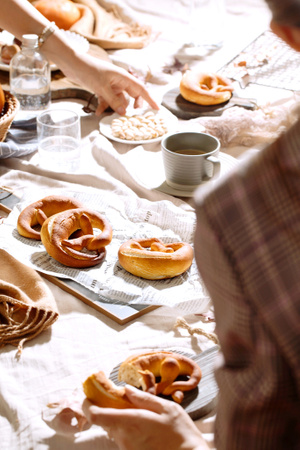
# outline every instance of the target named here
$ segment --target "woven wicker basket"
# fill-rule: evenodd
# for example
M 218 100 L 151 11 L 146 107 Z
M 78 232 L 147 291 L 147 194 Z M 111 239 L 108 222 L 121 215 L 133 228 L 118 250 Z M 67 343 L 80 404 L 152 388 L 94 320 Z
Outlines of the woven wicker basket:
M 13 96 L 10 92 L 6 91 L 4 91 L 5 97 L 5 104 L 3 110 L 1 115 L 0 113 L 0 142 L 3 142 L 5 139 L 12 122 L 19 109 L 19 103 L 15 96 Z

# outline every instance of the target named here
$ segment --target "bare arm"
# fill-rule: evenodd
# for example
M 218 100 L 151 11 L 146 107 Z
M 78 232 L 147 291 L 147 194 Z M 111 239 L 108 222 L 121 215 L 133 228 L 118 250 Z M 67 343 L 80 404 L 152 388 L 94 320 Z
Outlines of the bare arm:
M 60 69 L 69 79 L 97 95 L 98 99 L 98 103 L 97 114 L 100 114 L 109 106 L 121 115 L 125 113 L 128 102 L 127 94 L 134 99 L 134 107 L 140 106 L 143 98 L 154 110 L 159 108 L 148 92 L 143 83 L 121 68 L 118 67 L 109 62 L 98 59 L 86 54 L 77 54 L 75 50 L 70 46 L 62 33 L 58 29 L 48 38 L 42 47 L 42 51 L 48 59 L 56 64 Z M 40 35 L 49 22 L 45 17 L 41 14 L 26 0 L 2 0 L 1 3 L 2 10 L 0 18 L 0 27 L 10 32 L 20 40 L 23 34 L 32 33 Z

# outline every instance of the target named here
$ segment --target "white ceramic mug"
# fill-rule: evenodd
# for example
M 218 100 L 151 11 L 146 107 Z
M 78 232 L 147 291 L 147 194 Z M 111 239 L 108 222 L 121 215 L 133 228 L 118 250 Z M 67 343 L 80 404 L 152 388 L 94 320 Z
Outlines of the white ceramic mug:
M 182 190 L 195 190 L 202 182 L 219 175 L 220 171 L 220 162 L 218 158 L 218 154 L 220 149 L 220 141 L 214 136 L 204 133 L 203 132 L 181 132 L 170 134 L 163 138 L 161 145 L 163 161 L 165 171 L 166 181 L 169 186 L 175 189 Z

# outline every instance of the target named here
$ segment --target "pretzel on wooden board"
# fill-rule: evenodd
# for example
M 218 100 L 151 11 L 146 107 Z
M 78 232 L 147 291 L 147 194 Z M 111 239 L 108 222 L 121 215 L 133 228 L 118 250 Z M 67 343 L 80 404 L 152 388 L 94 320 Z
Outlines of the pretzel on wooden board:
M 180 93 L 185 100 L 201 105 L 214 105 L 223 103 L 229 100 L 232 95 L 233 87 L 230 80 L 217 74 L 206 72 L 200 72 L 192 70 L 188 70 L 183 75 L 180 84 Z
M 71 209 L 84 207 L 78 200 L 66 196 L 56 195 L 50 195 L 35 202 L 27 206 L 20 214 L 17 221 L 17 230 L 21 236 L 37 240 L 41 240 L 40 230 L 39 231 L 33 227 L 42 226 L 46 219 L 54 214 Z
M 122 244 L 118 252 L 119 262 L 123 268 L 133 275 L 147 279 L 156 280 L 170 278 L 180 275 L 188 269 L 192 263 L 194 255 L 193 248 L 187 243 L 180 242 L 165 244 L 158 238 L 151 238 L 149 239 L 131 239 Z
M 97 212 L 86 208 L 78 208 L 65 211 L 54 215 L 48 218 L 43 224 L 41 231 L 41 239 L 44 246 L 49 255 L 59 262 L 67 266 L 72 267 L 82 268 L 94 266 L 98 264 L 105 258 L 106 252 L 106 246 L 112 241 L 112 228 L 109 222 L 104 216 Z M 94 236 L 94 229 L 98 229 L 102 232 Z M 78 232 L 74 238 L 74 232 Z

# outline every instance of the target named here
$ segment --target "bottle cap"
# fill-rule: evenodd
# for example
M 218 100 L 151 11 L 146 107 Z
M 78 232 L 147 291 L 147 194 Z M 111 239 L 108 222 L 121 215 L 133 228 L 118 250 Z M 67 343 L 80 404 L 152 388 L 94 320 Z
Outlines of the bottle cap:
M 34 34 L 26 34 L 22 36 L 22 43 L 25 47 L 34 48 L 38 46 L 38 35 Z

